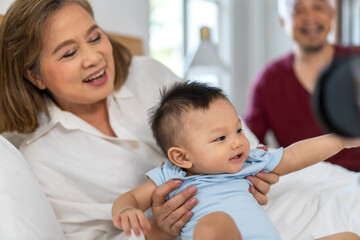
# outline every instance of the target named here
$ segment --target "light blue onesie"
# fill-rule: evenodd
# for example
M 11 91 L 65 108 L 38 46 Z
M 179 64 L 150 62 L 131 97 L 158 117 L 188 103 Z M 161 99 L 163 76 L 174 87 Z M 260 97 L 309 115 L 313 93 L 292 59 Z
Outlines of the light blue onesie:
M 187 224 L 181 229 L 181 238 L 184 240 L 192 240 L 193 231 L 196 224 L 200 218 L 212 212 L 221 211 L 230 215 L 236 223 L 242 235 L 243 239 L 249 240 L 280 239 L 278 232 L 266 213 L 249 192 L 250 182 L 244 178 L 249 175 L 253 175 L 262 170 L 268 172 L 272 171 L 278 164 L 283 154 L 283 149 L 280 148 L 272 152 L 268 152 L 260 149 L 254 149 L 250 150 L 249 156 L 244 165 L 243 169 L 234 174 L 200 175 L 195 175 L 186 177 L 186 172 L 168 161 L 162 166 L 149 171 L 147 175 L 158 186 L 172 179 L 180 179 L 184 182 L 179 188 L 169 194 L 168 198 L 172 197 L 191 185 L 195 185 L 198 189 L 196 196 L 198 203 L 196 207 L 192 210 L 193 216 Z

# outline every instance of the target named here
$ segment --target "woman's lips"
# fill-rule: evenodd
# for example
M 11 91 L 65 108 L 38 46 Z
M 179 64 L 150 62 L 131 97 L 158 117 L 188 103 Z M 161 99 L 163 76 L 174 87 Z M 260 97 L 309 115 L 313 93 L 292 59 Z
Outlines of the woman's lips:
M 101 70 L 98 73 L 94 74 L 83 81 L 83 83 L 94 86 L 98 86 L 102 85 L 106 82 L 108 78 L 107 73 L 105 70 L 105 68 Z

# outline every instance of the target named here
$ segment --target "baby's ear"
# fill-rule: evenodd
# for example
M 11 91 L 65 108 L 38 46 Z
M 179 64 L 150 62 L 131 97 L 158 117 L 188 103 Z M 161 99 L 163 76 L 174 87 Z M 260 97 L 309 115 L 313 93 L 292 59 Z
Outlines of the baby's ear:
M 168 151 L 168 156 L 170 161 L 177 166 L 181 167 L 182 168 L 188 169 L 192 167 L 192 163 L 189 159 L 187 153 L 185 149 L 178 147 L 171 147 Z

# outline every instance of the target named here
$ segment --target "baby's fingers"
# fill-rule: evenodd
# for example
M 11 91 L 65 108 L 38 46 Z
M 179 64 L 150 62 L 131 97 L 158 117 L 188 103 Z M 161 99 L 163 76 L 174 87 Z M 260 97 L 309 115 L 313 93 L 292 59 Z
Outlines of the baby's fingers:
M 122 230 L 122 227 L 120 217 L 116 216 L 117 217 L 113 217 L 113 222 L 114 226 Z
M 140 223 L 141 229 L 143 234 L 145 235 L 150 231 L 151 227 L 151 226 L 149 222 L 145 216 L 146 215 L 140 215 L 139 214 L 138 219 Z
M 140 226 L 138 218 L 136 214 L 131 214 L 129 217 L 130 223 L 133 230 L 136 236 L 139 237 L 140 235 Z
M 122 229 L 125 233 L 127 237 L 130 237 L 131 235 L 131 227 L 130 223 L 131 224 L 129 219 L 127 215 L 121 215 L 120 218 L 120 225 L 121 225 L 120 229 Z

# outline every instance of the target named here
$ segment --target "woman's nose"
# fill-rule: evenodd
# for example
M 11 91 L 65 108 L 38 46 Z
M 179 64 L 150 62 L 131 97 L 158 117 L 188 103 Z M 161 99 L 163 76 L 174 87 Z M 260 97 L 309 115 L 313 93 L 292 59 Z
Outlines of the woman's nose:
M 88 68 L 90 67 L 97 66 L 101 61 L 101 54 L 94 49 L 93 49 L 90 47 L 89 47 L 84 50 L 83 64 L 84 68 Z

